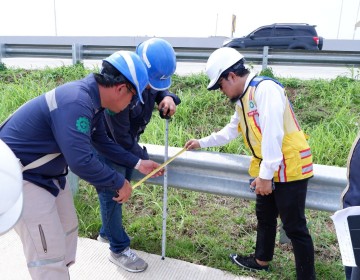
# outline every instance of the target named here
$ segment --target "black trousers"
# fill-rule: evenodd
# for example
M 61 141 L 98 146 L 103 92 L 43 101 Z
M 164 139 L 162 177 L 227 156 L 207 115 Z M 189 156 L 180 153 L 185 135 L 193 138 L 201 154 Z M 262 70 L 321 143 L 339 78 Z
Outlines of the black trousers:
M 344 195 L 343 200 L 343 207 L 345 208 L 353 206 L 360 206 L 360 176 L 359 172 L 360 168 L 360 139 L 357 139 L 356 145 L 354 141 L 354 145 L 353 151 L 351 155 L 349 154 L 350 159 L 348 167 L 349 176 L 347 189 Z M 347 280 L 360 279 L 360 267 L 345 267 L 346 279 Z
M 271 195 L 265 196 L 257 195 L 256 202 L 256 214 L 258 222 L 256 247 L 255 256 L 258 260 L 265 261 L 271 261 L 273 257 L 277 227 L 277 218 L 279 214 L 282 222 L 284 231 L 292 243 L 295 260 L 297 279 L 310 280 L 315 279 L 314 256 L 314 251 L 313 242 L 308 230 L 305 215 L 305 204 L 308 180 L 297 181 L 284 183 L 275 183 L 275 189 Z

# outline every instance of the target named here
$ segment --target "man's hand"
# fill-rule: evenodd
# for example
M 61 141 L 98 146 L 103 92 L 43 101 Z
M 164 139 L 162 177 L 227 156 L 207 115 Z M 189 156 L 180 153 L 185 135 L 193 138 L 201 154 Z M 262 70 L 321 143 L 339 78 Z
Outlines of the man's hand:
M 196 139 L 192 139 L 188 141 L 187 141 L 185 145 L 185 148 L 188 150 L 199 149 L 200 147 L 199 141 Z
M 131 196 L 132 191 L 132 187 L 128 180 L 125 180 L 125 181 L 122 187 L 117 191 L 118 195 L 117 197 L 113 197 L 113 200 L 119 203 L 124 203 L 128 201 Z
M 267 195 L 271 194 L 273 190 L 272 187 L 272 180 L 268 180 L 257 177 L 251 184 L 250 186 L 254 188 L 255 186 L 255 193 L 264 196 L 262 195 Z
M 176 106 L 172 97 L 168 96 L 167 96 L 163 98 L 163 99 L 158 106 L 158 110 L 161 111 L 162 109 L 162 113 L 164 117 L 170 117 L 174 115 L 176 111 Z
M 146 175 L 148 174 L 160 166 L 161 165 L 151 160 L 141 160 L 140 166 L 139 166 L 138 170 L 142 173 Z M 156 173 L 152 176 L 152 178 L 156 177 L 161 176 L 164 174 L 164 168 L 162 168 Z

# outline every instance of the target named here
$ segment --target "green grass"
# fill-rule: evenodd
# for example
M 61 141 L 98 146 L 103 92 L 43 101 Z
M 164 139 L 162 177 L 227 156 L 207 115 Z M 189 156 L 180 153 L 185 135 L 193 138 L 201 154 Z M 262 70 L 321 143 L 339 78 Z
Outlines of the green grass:
M 262 279 L 296 279 L 291 245 L 276 243 L 274 259 L 271 264 L 271 272 L 252 273 L 239 269 L 229 262 L 228 255 L 233 252 L 244 253 L 254 253 L 256 231 L 255 202 L 242 199 L 181 190 L 170 187 L 168 191 L 168 203 L 166 256 L 225 270 L 238 275 L 247 275 Z M 304 81 L 293 78 L 287 79 L 279 78 L 285 87 L 301 125 L 308 135 L 315 163 L 345 167 L 348 153 L 352 143 L 359 129 L 360 104 L 360 92 L 359 69 L 349 69 L 349 75 L 330 80 L 317 79 Z M 208 80 L 204 74 L 182 77 L 174 75 L 172 89 L 182 100 L 169 126 L 169 146 L 182 147 L 188 139 L 202 137 L 220 129 L 228 122 L 234 111 L 233 105 L 219 92 L 207 92 L 206 87 Z M 36 70 L 9 69 L 0 64 L 0 121 L 4 120 L 9 114 L 26 101 L 64 82 L 80 78 L 92 71 L 80 65 L 52 69 Z M 124 207 L 123 223 L 129 235 L 133 237 L 131 246 L 135 249 L 161 255 L 163 192 L 162 186 L 144 185 L 134 190 L 132 197 Z M 306 210 L 309 228 L 314 241 L 317 279 L 345 279 L 335 232 L 330 217 L 331 213 L 320 211 Z M 79 191 L 74 199 L 79 219 L 80 236 L 92 238 L 96 238 L 101 224 L 99 206 L 95 189 L 81 179 Z M 141 142 L 164 145 L 165 123 L 155 110 L 153 118 L 141 138 Z M 240 138 L 224 146 L 207 149 L 224 153 L 249 154 Z M 265 74 L 276 76 L 270 68 Z

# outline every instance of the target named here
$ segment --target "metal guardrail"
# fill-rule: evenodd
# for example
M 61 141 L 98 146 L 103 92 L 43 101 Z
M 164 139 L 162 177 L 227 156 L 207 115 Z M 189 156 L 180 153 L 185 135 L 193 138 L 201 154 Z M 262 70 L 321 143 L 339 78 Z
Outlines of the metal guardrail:
M 173 161 L 168 168 L 168 184 L 173 187 L 228 196 L 233 196 L 251 199 L 255 199 L 255 194 L 249 192 L 249 177 L 248 173 L 249 157 L 244 156 L 198 151 L 191 151 L 186 153 Z M 0 63 L 2 58 L 23 57 L 61 58 L 72 59 L 74 64 L 85 59 L 101 59 L 120 49 L 127 50 L 134 50 L 137 45 L 149 37 L 13 37 L 0 37 Z M 335 66 L 360 66 L 360 52 L 349 51 L 345 52 L 337 51 L 281 51 L 269 50 L 266 46 L 263 50 L 241 50 L 249 63 L 262 63 L 264 69 L 269 64 L 295 65 L 294 64 Z M 307 208 L 333 212 L 340 209 L 340 195 L 346 184 L 346 168 L 318 165 L 314 164 L 314 177 L 310 180 L 306 204 Z M 205 62 L 211 53 L 220 46 L 224 38 L 165 38 L 174 46 L 178 61 L 190 61 Z M 150 158 L 158 162 L 162 162 L 164 155 L 164 147 L 146 144 Z M 162 178 L 148 179 L 152 183 L 162 185 Z M 180 149 L 169 147 L 169 156 L 175 154 Z M 139 179 L 144 176 L 135 172 L 134 179 Z M 77 183 L 75 178 L 69 176 L 74 187 Z
M 203 151 L 187 151 L 172 161 L 168 166 L 168 174 L 167 178 L 168 186 L 183 189 L 220 195 L 238 197 L 255 200 L 256 196 L 249 189 L 249 178 L 248 169 L 250 162 L 250 157 L 238 155 Z M 308 189 L 306 203 L 306 208 L 334 212 L 340 209 L 340 196 L 347 183 L 346 168 L 328 166 L 314 164 L 314 177 L 310 179 Z M 163 162 L 165 150 L 164 146 L 146 144 L 147 150 L 151 159 L 157 162 Z M 158 185 L 163 185 L 163 177 L 149 178 L 146 182 Z M 178 153 L 182 148 L 169 147 L 168 152 L 169 158 Z M 141 179 L 145 176 L 135 170 L 133 178 L 134 182 Z M 77 188 L 72 177 L 71 182 L 73 191 Z
M 139 43 L 150 37 L 44 37 L 17 37 L 13 38 L 4 36 L 0 37 L 0 63 L 2 58 L 32 57 L 72 59 L 73 64 L 88 59 L 103 59 L 118 50 L 134 50 Z M 263 49 L 255 50 L 243 49 L 239 50 L 245 57 L 248 63 L 258 64 L 262 64 L 263 69 L 271 65 L 302 65 L 333 66 L 360 67 L 360 51 L 317 51 L 293 50 L 274 50 L 264 47 Z M 216 49 L 222 46 L 223 37 L 193 38 L 165 38 L 173 45 L 178 61 L 199 62 L 206 62 L 211 53 Z
M 246 156 L 202 151 L 188 151 L 171 162 L 168 167 L 168 185 L 177 188 L 228 196 L 240 197 L 255 200 L 255 194 L 249 191 L 249 178 L 248 169 L 250 162 L 250 157 Z M 340 208 L 340 196 L 347 183 L 346 172 L 346 168 L 321 165 L 314 164 L 314 176 L 309 182 L 306 204 L 306 208 L 334 212 Z M 151 159 L 158 162 L 163 162 L 165 148 L 162 146 L 146 144 L 147 150 Z M 163 185 L 163 177 L 150 178 L 147 182 L 159 185 Z M 181 150 L 181 148 L 169 147 L 169 157 L 171 157 Z M 138 180 L 145 176 L 135 171 L 134 180 Z

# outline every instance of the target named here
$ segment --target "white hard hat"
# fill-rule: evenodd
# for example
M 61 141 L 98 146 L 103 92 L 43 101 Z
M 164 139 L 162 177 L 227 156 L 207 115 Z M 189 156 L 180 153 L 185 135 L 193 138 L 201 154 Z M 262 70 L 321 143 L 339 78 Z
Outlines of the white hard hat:
M 22 190 L 23 186 L 22 181 L 22 173 L 20 168 L 19 161 L 9 147 L 1 140 L 0 141 L 0 211 L 0 235 L 4 234 L 11 229 L 17 222 L 22 212 L 23 204 L 23 197 Z
M 210 80 L 210 82 L 207 88 L 209 90 L 213 90 L 218 89 L 217 83 L 222 73 L 230 67 L 244 58 L 244 56 L 234 49 L 230 47 L 223 47 L 214 51 L 210 56 L 207 62 L 206 67 L 206 72 Z

